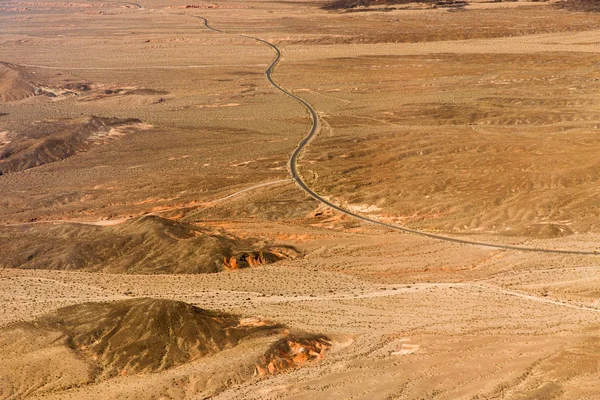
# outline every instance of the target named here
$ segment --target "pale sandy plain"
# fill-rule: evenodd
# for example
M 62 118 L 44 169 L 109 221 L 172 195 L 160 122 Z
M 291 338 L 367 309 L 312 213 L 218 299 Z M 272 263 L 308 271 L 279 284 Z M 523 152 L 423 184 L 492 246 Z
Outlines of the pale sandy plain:
M 408 5 L 403 9 L 350 12 L 321 10 L 322 2 L 148 0 L 140 3 L 7 1 L 0 4 L 0 59 L 3 63 L 0 110 L 2 149 L 18 142 L 20 132 L 29 132 L 28 141 L 58 125 L 60 135 L 90 124 L 90 116 L 128 120 L 90 135 L 68 158 L 0 176 L 0 333 L 0 394 L 1 398 L 105 399 L 600 399 L 600 256 L 503 250 L 438 241 L 370 225 L 332 211 L 306 195 L 290 178 L 287 159 L 310 128 L 310 117 L 300 105 L 271 86 L 263 73 L 275 55 L 269 47 L 255 40 L 208 30 L 196 16 L 206 17 L 211 25 L 226 32 L 256 36 L 279 46 L 283 55 L 273 75 L 278 83 L 315 106 L 322 128 L 300 160 L 299 168 L 308 185 L 335 203 L 373 218 L 439 234 L 491 243 L 579 251 L 597 251 L 599 238 L 600 15 L 556 8 L 552 3 L 479 3 L 451 9 Z M 70 305 L 147 297 L 178 300 L 208 309 L 283 323 L 291 330 L 326 335 L 333 345 L 324 358 L 262 378 L 251 368 L 271 340 L 254 338 L 230 349 L 154 373 L 123 374 L 104 380 L 60 372 L 86 369 L 78 349 L 30 350 L 31 343 L 8 344 L 7 329 Z M 186 272 L 188 229 L 170 223 L 190 224 L 243 248 L 295 249 L 277 262 L 217 273 L 170 273 L 169 264 Z M 126 242 L 110 242 L 115 237 L 134 237 L 137 229 L 154 268 L 144 275 L 145 259 L 136 259 L 136 270 L 127 270 L 129 252 L 117 259 L 95 253 L 97 248 L 119 250 Z

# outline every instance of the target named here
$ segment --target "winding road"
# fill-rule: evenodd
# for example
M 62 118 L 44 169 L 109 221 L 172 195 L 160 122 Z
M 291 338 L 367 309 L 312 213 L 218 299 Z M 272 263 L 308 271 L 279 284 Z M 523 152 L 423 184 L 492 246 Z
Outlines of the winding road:
M 206 28 L 219 33 L 233 35 L 251 39 L 262 43 L 273 49 L 276 55 L 265 71 L 265 75 L 270 84 L 285 95 L 299 102 L 310 114 L 312 122 L 309 132 L 300 142 L 292 154 L 289 161 L 289 167 L 292 177 L 302 190 L 315 199 L 337 211 L 365 222 L 402 232 L 426 237 L 438 240 L 460 244 L 478 246 L 496 249 L 546 253 L 578 255 L 599 255 L 599 251 L 552 249 L 501 244 L 469 240 L 446 236 L 418 230 L 395 224 L 380 221 L 347 209 L 333 203 L 317 193 L 306 184 L 298 170 L 298 161 L 303 150 L 317 135 L 319 128 L 319 120 L 317 112 L 309 102 L 285 89 L 276 82 L 272 76 L 275 67 L 281 59 L 281 50 L 274 44 L 260 38 L 248 35 L 231 33 L 212 27 L 206 18 L 199 16 L 193 16 L 202 20 Z

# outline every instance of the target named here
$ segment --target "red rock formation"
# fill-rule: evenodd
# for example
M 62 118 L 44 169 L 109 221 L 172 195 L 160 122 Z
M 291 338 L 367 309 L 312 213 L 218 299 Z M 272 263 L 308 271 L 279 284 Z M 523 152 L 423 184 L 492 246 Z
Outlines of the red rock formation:
M 224 256 L 223 263 L 224 268 L 228 270 L 236 270 L 242 268 L 255 267 L 261 265 L 265 265 L 279 260 L 284 258 L 288 258 L 289 256 L 280 252 L 272 251 L 266 253 L 262 251 L 257 251 L 253 252 L 245 252 L 228 258 Z
M 260 360 L 255 366 L 255 373 L 260 376 L 264 376 L 277 374 L 289 369 L 300 367 L 308 363 L 320 360 L 324 358 L 326 353 L 332 345 L 329 339 L 323 336 L 311 336 L 299 337 L 290 335 L 278 341 L 262 356 Z
M 232 256 L 228 259 L 225 257 L 223 262 L 225 269 L 230 270 L 234 270 L 239 269 L 239 266 L 236 258 Z

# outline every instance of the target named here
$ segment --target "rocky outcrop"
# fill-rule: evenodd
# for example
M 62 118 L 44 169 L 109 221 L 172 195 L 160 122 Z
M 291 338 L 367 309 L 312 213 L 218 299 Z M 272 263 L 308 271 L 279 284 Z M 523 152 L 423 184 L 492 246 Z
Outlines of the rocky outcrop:
M 332 346 L 331 340 L 324 336 L 310 336 L 306 335 L 300 336 L 294 335 L 290 335 L 276 342 L 267 352 L 255 366 L 257 375 L 262 376 L 274 375 L 290 369 L 297 368 L 316 361 L 322 360 L 327 352 Z
M 243 252 L 237 255 L 229 257 L 224 257 L 223 265 L 226 270 L 234 270 L 242 268 L 255 267 L 260 265 L 264 265 L 278 261 L 284 258 L 289 258 L 284 254 L 274 249 L 270 251 L 265 251 Z
M 596 0 L 562 0 L 555 3 L 555 7 L 565 9 L 570 11 L 585 12 L 600 12 L 600 2 Z

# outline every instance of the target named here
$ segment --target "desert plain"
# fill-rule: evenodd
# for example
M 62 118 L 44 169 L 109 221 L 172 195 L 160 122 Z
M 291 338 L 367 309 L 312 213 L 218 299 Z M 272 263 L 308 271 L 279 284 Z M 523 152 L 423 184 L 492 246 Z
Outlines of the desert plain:
M 600 399 L 600 6 L 592 0 L 486 2 L 482 1 L 388 1 L 144 0 L 140 2 L 9 0 L 0 2 L 0 399 Z

